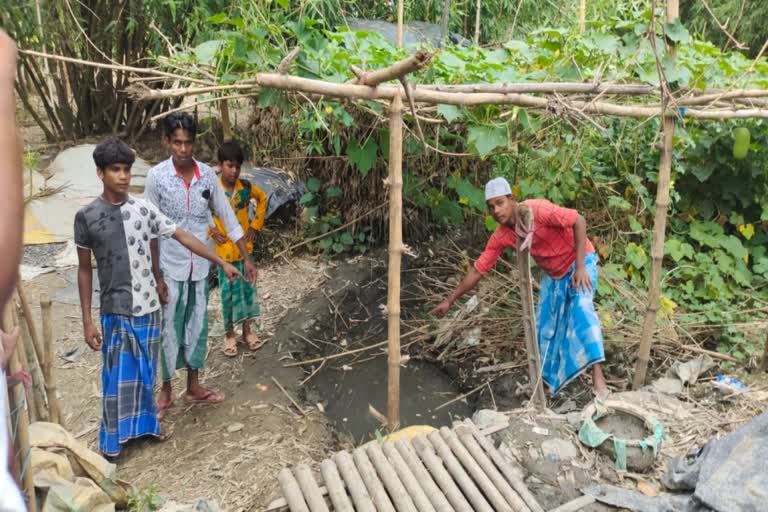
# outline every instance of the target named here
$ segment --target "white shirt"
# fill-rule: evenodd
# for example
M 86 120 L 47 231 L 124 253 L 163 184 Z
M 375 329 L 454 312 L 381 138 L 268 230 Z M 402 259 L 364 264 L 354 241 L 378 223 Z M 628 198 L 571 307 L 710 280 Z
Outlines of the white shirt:
M 222 220 L 230 239 L 237 242 L 244 234 L 212 168 L 201 162 L 195 161 L 198 170 L 188 187 L 176 170 L 171 157 L 149 170 L 145 185 L 145 198 L 152 203 L 179 228 L 189 231 L 206 245 L 211 212 Z M 193 253 L 174 239 L 159 239 L 160 267 L 165 277 L 175 281 L 197 281 L 207 278 L 209 270 L 209 262 Z
M 8 470 L 8 448 L 9 437 L 7 427 L 7 421 L 3 417 L 0 421 L 0 512 L 23 512 L 27 510 L 25 503 L 15 482 Z M 6 401 L 8 394 L 5 372 L 0 368 L 0 410 L 4 417 L 7 409 Z M 27 470 L 31 470 L 28 466 Z

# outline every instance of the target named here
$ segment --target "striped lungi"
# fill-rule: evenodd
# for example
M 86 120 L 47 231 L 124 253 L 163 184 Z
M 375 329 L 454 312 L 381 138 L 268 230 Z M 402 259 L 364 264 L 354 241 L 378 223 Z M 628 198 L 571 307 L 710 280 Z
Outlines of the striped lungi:
M 104 361 L 102 373 L 103 412 L 99 438 L 101 451 L 106 455 L 115 456 L 120 453 L 121 445 L 131 439 L 149 435 L 160 435 L 160 428 L 155 409 L 154 392 L 160 336 L 160 310 L 138 317 L 113 314 L 101 314 L 101 323 L 103 334 L 102 350 Z
M 592 365 L 605 360 L 602 331 L 593 302 L 594 291 L 597 287 L 597 256 L 593 252 L 585 256 L 585 265 L 593 286 L 592 291 L 574 290 L 571 279 L 575 269 L 575 263 L 562 279 L 554 280 L 545 274 L 540 283 L 539 303 L 537 310 L 537 333 L 539 349 L 542 360 L 542 379 L 548 385 L 553 396 L 565 386 Z

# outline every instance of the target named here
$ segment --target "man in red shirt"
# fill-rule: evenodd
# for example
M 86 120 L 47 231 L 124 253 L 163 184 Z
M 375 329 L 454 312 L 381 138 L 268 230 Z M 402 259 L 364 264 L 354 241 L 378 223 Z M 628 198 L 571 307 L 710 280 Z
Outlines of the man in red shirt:
M 542 359 L 542 378 L 553 395 L 592 365 L 594 392 L 598 398 L 605 398 L 608 393 L 600 363 L 605 360 L 602 333 L 593 302 L 593 296 L 597 283 L 597 255 L 586 234 L 586 221 L 576 210 L 560 207 L 544 199 L 532 199 L 518 203 L 512 194 L 510 184 L 503 178 L 495 178 L 487 183 L 485 195 L 489 210 L 499 226 L 490 238 L 485 250 L 455 290 L 430 313 L 436 316 L 444 316 L 457 299 L 472 289 L 493 266 L 506 247 L 516 249 L 519 234 L 525 236 L 525 244 L 530 244 L 531 255 L 544 274 L 540 284 L 540 293 L 537 311 L 537 332 L 539 349 Z M 527 206 L 533 214 L 534 226 L 532 232 L 522 234 L 520 226 L 516 231 L 519 203 Z

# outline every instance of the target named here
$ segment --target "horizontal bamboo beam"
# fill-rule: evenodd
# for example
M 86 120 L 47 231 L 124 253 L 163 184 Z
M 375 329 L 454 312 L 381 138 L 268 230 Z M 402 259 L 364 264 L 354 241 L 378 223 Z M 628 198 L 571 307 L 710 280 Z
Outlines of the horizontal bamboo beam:
M 654 98 L 658 93 L 652 87 L 641 84 L 597 84 L 544 82 L 539 84 L 479 84 L 457 85 L 421 85 L 412 91 L 413 100 L 418 103 L 455 105 L 459 106 L 506 105 L 542 110 L 561 108 L 583 114 L 592 114 L 645 119 L 661 115 L 660 105 L 619 105 L 608 102 L 559 98 L 555 100 L 542 97 L 536 97 L 529 94 L 592 94 L 637 95 L 646 94 Z M 153 69 L 102 63 L 20 49 L 20 54 L 106 69 L 171 78 L 190 83 L 202 84 L 203 87 L 178 88 L 165 90 L 145 90 L 138 99 L 155 99 L 196 95 L 225 90 L 257 90 L 259 86 L 353 100 L 357 99 L 390 100 L 398 94 L 403 99 L 408 99 L 403 88 L 396 86 L 384 86 L 372 87 L 349 83 L 344 84 L 306 78 L 288 76 L 277 73 L 259 73 L 254 77 L 235 84 L 223 85 Z M 731 108 L 699 109 L 686 108 L 685 117 L 708 120 L 720 120 L 746 118 L 768 118 L 768 108 L 742 107 L 735 105 Z M 696 97 L 679 99 L 676 105 L 683 106 L 729 100 L 738 103 L 747 98 L 760 98 L 768 96 L 765 89 L 743 89 L 730 91 L 711 91 Z M 667 116 L 680 116 L 680 109 L 673 105 L 663 113 Z
M 419 70 L 428 65 L 431 59 L 434 54 L 423 50 L 419 50 L 414 54 L 383 69 L 367 72 L 354 66 L 349 66 L 356 78 L 351 82 L 361 85 L 365 85 L 374 87 L 386 82 L 399 79 L 408 74 Z
M 433 104 L 445 104 L 461 106 L 498 105 L 510 105 L 541 110 L 558 109 L 570 110 L 583 114 L 597 114 L 646 119 L 660 115 L 660 105 L 622 105 L 601 101 L 575 100 L 557 100 L 516 93 L 475 93 L 447 92 L 425 89 L 421 87 L 412 91 L 412 96 L 415 102 Z M 320 80 L 269 73 L 261 73 L 257 75 L 257 85 L 278 89 L 347 99 L 390 100 L 397 95 L 405 99 L 405 91 L 400 86 L 381 86 L 374 88 L 353 84 L 332 83 Z M 685 109 L 685 117 L 703 119 L 719 120 L 737 118 L 768 118 L 768 109 L 751 108 L 741 109 L 735 107 L 731 109 L 708 110 L 704 109 Z M 666 111 L 667 116 L 680 116 L 680 109 L 671 108 Z
M 453 85 L 449 84 L 419 85 L 418 89 L 434 90 L 444 92 L 479 93 L 499 93 L 506 94 L 510 93 L 581 94 L 635 95 L 658 96 L 658 87 L 642 84 L 612 84 L 568 82 L 541 82 L 539 83 L 503 83 L 481 84 L 467 84 Z

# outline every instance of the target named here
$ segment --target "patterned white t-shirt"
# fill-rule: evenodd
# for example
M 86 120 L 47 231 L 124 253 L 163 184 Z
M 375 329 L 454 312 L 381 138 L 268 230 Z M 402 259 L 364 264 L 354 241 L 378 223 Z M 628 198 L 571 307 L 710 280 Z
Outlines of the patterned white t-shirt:
M 154 312 L 160 308 L 152 266 L 150 240 L 160 237 L 169 237 L 175 233 L 177 228 L 174 223 L 158 211 L 154 205 L 142 199 L 131 196 L 122 204 L 112 204 L 99 197 L 76 213 L 74 228 L 76 246 L 93 251 L 97 264 L 101 293 L 101 312 L 132 316 L 141 316 Z

